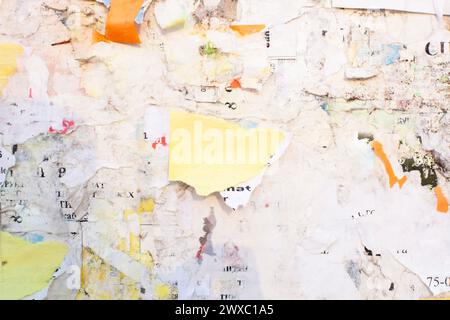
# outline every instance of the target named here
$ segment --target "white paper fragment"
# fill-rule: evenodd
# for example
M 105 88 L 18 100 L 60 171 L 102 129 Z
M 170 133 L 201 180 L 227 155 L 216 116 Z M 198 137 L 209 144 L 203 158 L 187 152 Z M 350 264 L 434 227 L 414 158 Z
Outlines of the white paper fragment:
M 339 8 L 347 8 L 370 9 L 374 10 L 379 9 L 384 9 L 423 13 L 435 14 L 436 12 L 433 0 L 332 0 L 332 6 Z M 446 2 L 443 8 L 443 14 L 450 15 L 450 2 L 446 1 Z
M 47 104 L 49 100 L 47 91 L 49 76 L 49 72 L 47 67 L 44 61 L 40 58 L 34 55 L 24 59 L 25 66 L 28 73 L 29 87 L 30 92 L 29 94 L 35 102 L 43 104 Z
M 231 187 L 226 190 L 220 192 L 220 194 L 223 198 L 225 204 L 229 207 L 235 210 L 242 206 L 243 207 L 249 202 L 251 195 L 256 188 L 262 181 L 263 174 L 256 177 L 241 184 L 235 187 Z
M 149 253 L 154 257 L 156 256 L 156 252 L 157 252 L 154 239 L 158 237 L 160 232 L 156 226 L 148 225 L 141 225 L 141 230 L 142 238 L 140 246 L 140 249 L 141 253 Z
M 206 274 L 201 280 L 197 281 L 197 285 L 194 290 L 195 290 L 195 294 L 199 296 L 204 296 L 206 297 L 210 295 L 210 289 L 211 283 L 210 285 L 211 279 L 211 278 L 209 274 Z
M 286 60 L 293 59 L 297 59 L 297 33 L 290 31 L 289 25 L 284 24 L 268 28 L 269 35 L 268 48 L 268 54 L 269 58 L 274 59 Z
M 144 129 L 146 133 L 146 137 L 151 141 L 153 141 L 163 136 L 169 136 L 169 112 L 161 110 L 151 107 L 146 110 L 144 121 L 145 126 Z
M 188 15 L 187 8 L 187 4 L 182 0 L 165 0 L 156 2 L 154 13 L 159 26 L 163 29 L 168 29 L 184 25 Z
M 347 63 L 347 58 L 344 52 L 340 50 L 335 46 L 331 44 L 327 44 L 323 50 L 323 53 L 325 57 L 325 63 L 323 69 L 324 77 L 328 77 L 340 71 L 343 66 Z
M 234 210 L 238 209 L 238 208 L 247 204 L 253 192 L 256 188 L 262 181 L 262 179 L 266 170 L 264 172 L 257 176 L 237 186 L 231 187 L 226 190 L 220 192 L 225 204 Z M 285 140 L 280 146 L 277 150 L 275 154 L 269 160 L 267 165 L 268 167 L 274 164 L 283 154 L 287 148 L 290 142 L 290 135 L 285 132 Z
M 309 7 L 314 5 L 314 0 L 298 0 L 294 1 L 290 0 L 279 0 L 275 1 L 271 0 L 246 0 L 244 1 L 238 1 L 238 5 L 240 10 L 239 20 L 239 24 L 265 24 L 268 26 L 279 25 L 298 17 L 301 13 L 302 8 Z
M 60 126 L 64 118 L 64 115 L 60 114 L 55 107 L 48 105 L 42 105 L 27 101 L 19 103 L 15 103 L 4 106 L 0 115 L 0 132 L 4 134 L 0 136 L 0 140 L 6 145 L 22 144 L 29 139 L 48 132 L 49 128 L 53 126 L 55 128 Z
M 215 30 L 208 30 L 207 34 L 207 38 L 221 51 L 219 52 L 230 53 L 235 52 L 239 50 L 238 43 L 234 34 L 230 32 L 222 32 Z
M 369 79 L 377 76 L 378 72 L 375 68 L 347 68 L 345 71 L 345 76 L 347 79 L 362 80 Z
M 9 169 L 10 168 L 14 166 L 16 161 L 14 156 L 5 149 L 1 147 L 0 148 L 0 184 L 2 184 L 5 180 L 7 173 Z
M 194 87 L 194 97 L 195 101 L 199 102 L 208 103 L 214 103 L 218 101 L 218 89 L 217 87 L 209 86 L 201 86 L 199 87 Z
M 203 3 L 205 7 L 206 10 L 211 11 L 215 10 L 221 1 L 222 0 L 204 0 Z
M 162 187 L 169 184 L 167 172 L 168 172 L 169 160 L 169 149 L 168 144 L 170 143 L 169 138 L 169 113 L 153 107 L 147 109 L 144 118 L 143 128 L 148 142 L 148 149 L 149 173 L 152 177 L 152 184 L 156 187 Z

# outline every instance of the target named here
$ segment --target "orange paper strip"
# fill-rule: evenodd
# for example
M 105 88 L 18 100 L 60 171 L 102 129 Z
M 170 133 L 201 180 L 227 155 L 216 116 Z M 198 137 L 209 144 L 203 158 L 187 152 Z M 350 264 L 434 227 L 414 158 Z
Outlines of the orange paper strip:
M 109 12 L 107 16 L 106 25 L 106 38 L 115 42 L 131 44 L 137 44 L 141 43 L 138 33 L 138 29 L 135 20 L 145 0 L 112 0 Z
M 437 211 L 444 213 L 447 213 L 448 211 L 448 201 L 442 191 L 441 187 L 437 186 L 434 190 L 438 201 L 437 204 Z
M 264 25 L 231 25 L 230 28 L 234 31 L 238 32 L 241 36 L 244 36 L 259 32 L 263 30 L 266 26 Z
M 372 142 L 372 147 L 375 153 L 380 159 L 383 163 L 385 167 L 385 169 L 389 177 L 389 184 L 391 188 L 397 183 L 398 183 L 400 188 L 402 187 L 405 182 L 406 182 L 407 178 L 408 177 L 404 176 L 400 179 L 397 178 L 397 177 L 394 173 L 392 166 L 388 158 L 383 150 L 383 147 L 381 143 L 376 140 Z

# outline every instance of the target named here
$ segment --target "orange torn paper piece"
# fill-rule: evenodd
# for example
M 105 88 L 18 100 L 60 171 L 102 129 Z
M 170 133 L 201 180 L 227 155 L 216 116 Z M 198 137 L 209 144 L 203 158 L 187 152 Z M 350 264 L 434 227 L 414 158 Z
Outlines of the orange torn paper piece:
M 437 211 L 444 213 L 447 213 L 448 211 L 448 201 L 444 194 L 443 193 L 441 187 L 438 186 L 434 188 L 437 199 Z
M 391 189 L 397 182 L 399 186 L 401 189 L 403 185 L 406 181 L 408 177 L 404 176 L 400 179 L 397 178 L 397 177 L 394 173 L 392 166 L 387 156 L 383 150 L 383 147 L 381 143 L 375 140 L 372 143 L 372 147 L 377 157 L 381 158 L 380 159 L 383 163 L 385 167 L 387 173 L 389 177 L 389 182 Z
M 109 11 L 106 20 L 106 28 L 105 36 L 95 31 L 94 32 L 93 42 L 103 41 L 107 42 L 111 41 L 129 44 L 139 44 L 141 43 L 138 32 L 138 27 L 135 20 L 145 0 L 111 0 L 110 10 Z
M 141 43 L 138 33 L 138 30 L 135 21 L 135 19 L 139 12 L 145 0 L 112 0 L 109 12 L 107 16 L 106 29 L 106 37 L 110 40 L 116 42 L 132 44 L 137 44 Z
M 263 24 L 259 25 L 230 25 L 230 28 L 234 31 L 238 32 L 241 36 L 244 36 L 256 33 L 262 31 L 266 26 Z

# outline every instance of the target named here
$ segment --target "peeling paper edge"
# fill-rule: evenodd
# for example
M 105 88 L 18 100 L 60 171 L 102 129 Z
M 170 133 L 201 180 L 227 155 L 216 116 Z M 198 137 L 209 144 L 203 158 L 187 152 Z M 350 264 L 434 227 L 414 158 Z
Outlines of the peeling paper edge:
M 220 192 L 221 197 L 226 205 L 234 210 L 236 210 L 247 205 L 250 200 L 252 194 L 257 187 L 262 183 L 263 177 L 268 169 L 274 162 L 278 161 L 285 152 L 290 143 L 291 138 L 291 134 L 283 131 L 285 138 L 283 143 L 279 147 L 273 156 L 269 160 L 266 167 L 262 173 L 251 179 L 234 187 L 234 188 L 250 186 L 252 187 L 251 191 L 245 192 L 233 191 L 229 191 L 225 190 Z M 223 200 L 227 198 L 230 200 Z

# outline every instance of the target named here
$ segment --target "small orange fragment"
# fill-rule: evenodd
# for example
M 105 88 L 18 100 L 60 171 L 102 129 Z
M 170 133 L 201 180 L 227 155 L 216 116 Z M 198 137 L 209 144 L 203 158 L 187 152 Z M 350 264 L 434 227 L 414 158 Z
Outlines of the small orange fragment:
M 92 41 L 94 44 L 100 42 L 110 42 L 108 38 L 104 35 L 95 30 L 94 29 L 93 34 Z
M 234 31 L 238 32 L 241 36 L 244 36 L 259 32 L 263 30 L 266 26 L 262 24 L 263 25 L 230 25 L 230 28 Z
M 437 211 L 444 213 L 447 213 L 448 211 L 448 201 L 442 191 L 441 187 L 439 186 L 438 186 L 434 188 L 437 199 L 438 200 L 437 205 Z
M 234 89 L 241 88 L 241 84 L 239 80 L 240 79 L 233 79 L 233 80 L 230 85 L 232 89 L 233 88 Z

